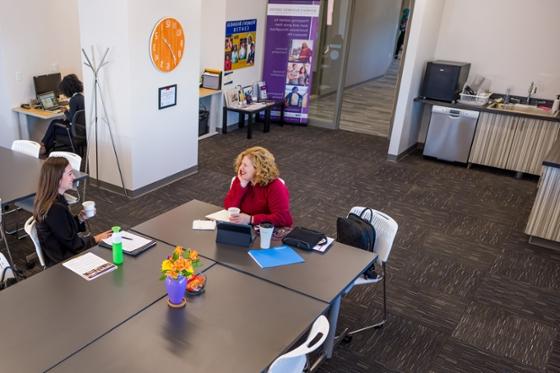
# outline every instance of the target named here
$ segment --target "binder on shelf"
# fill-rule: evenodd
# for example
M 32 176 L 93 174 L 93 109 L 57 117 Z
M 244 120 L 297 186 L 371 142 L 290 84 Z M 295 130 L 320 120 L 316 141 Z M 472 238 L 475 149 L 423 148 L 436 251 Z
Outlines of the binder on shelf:
M 249 250 L 249 254 L 261 268 L 268 268 L 287 265 L 299 263 L 303 263 L 304 260 L 297 252 L 287 245 L 266 249 L 259 249 Z

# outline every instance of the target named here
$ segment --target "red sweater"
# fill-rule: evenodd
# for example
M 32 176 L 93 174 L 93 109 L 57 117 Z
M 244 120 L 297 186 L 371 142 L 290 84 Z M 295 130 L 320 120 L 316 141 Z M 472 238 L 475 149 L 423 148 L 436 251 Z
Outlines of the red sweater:
M 241 211 L 253 217 L 253 224 L 257 225 L 263 222 L 271 222 L 275 227 L 291 226 L 293 222 L 290 211 L 289 198 L 289 193 L 287 188 L 281 180 L 275 179 L 266 186 L 254 185 L 250 183 L 244 188 L 241 185 L 239 180 L 236 176 L 234 181 L 224 200 L 224 205 L 225 209 L 232 207 L 239 207 Z

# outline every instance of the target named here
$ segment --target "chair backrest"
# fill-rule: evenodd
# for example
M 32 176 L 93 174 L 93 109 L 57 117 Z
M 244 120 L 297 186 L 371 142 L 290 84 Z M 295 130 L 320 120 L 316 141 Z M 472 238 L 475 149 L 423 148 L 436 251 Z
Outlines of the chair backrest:
M 70 152 L 62 151 L 54 151 L 49 154 L 49 157 L 63 157 L 67 159 L 74 170 L 80 170 L 82 158 L 78 155 L 74 153 Z
M 14 140 L 11 147 L 12 150 L 21 153 L 31 156 L 35 158 L 39 158 L 40 151 L 41 147 L 39 143 L 33 141 L 27 140 Z
M 36 223 L 33 217 L 30 217 L 25 223 L 24 228 L 25 232 L 29 235 L 35 247 L 36 252 L 41 266 L 44 270 L 46 267 L 45 260 L 42 251 L 36 229 Z
M 308 336 L 305 342 L 295 349 L 277 358 L 271 365 L 267 373 L 298 373 L 303 372 L 307 359 L 307 354 L 308 354 L 314 351 L 324 343 L 329 331 L 329 323 L 327 318 L 322 314 L 314 323 Z M 320 338 L 316 339 L 319 334 L 321 334 Z
M 86 142 L 86 121 L 85 110 L 79 110 L 75 112 L 71 122 L 72 124 L 71 128 L 72 136 L 75 142 L 80 145 Z
M 388 259 L 398 228 L 397 222 L 385 213 L 371 209 L 372 212 L 366 212 L 363 217 L 363 218 L 371 223 L 376 232 L 376 238 L 374 246 L 374 251 L 379 257 L 381 261 L 386 262 Z M 350 213 L 360 215 L 366 207 L 356 206 L 351 209 Z

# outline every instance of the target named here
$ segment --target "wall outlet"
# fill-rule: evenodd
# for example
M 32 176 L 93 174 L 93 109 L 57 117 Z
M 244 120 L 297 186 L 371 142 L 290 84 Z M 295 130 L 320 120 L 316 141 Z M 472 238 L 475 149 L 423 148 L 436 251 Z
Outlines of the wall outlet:
M 23 76 L 22 72 L 16 72 L 16 77 L 15 75 L 16 82 L 21 82 L 23 80 Z

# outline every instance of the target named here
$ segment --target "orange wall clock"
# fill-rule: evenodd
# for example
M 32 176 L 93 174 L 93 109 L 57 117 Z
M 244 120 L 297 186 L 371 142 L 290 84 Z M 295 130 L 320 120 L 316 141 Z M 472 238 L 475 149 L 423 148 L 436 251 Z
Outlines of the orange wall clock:
M 166 17 L 157 22 L 151 34 L 150 47 L 150 54 L 152 62 L 157 69 L 163 72 L 169 72 L 175 69 L 180 62 L 183 56 L 185 44 L 185 35 L 181 24 L 176 18 Z

